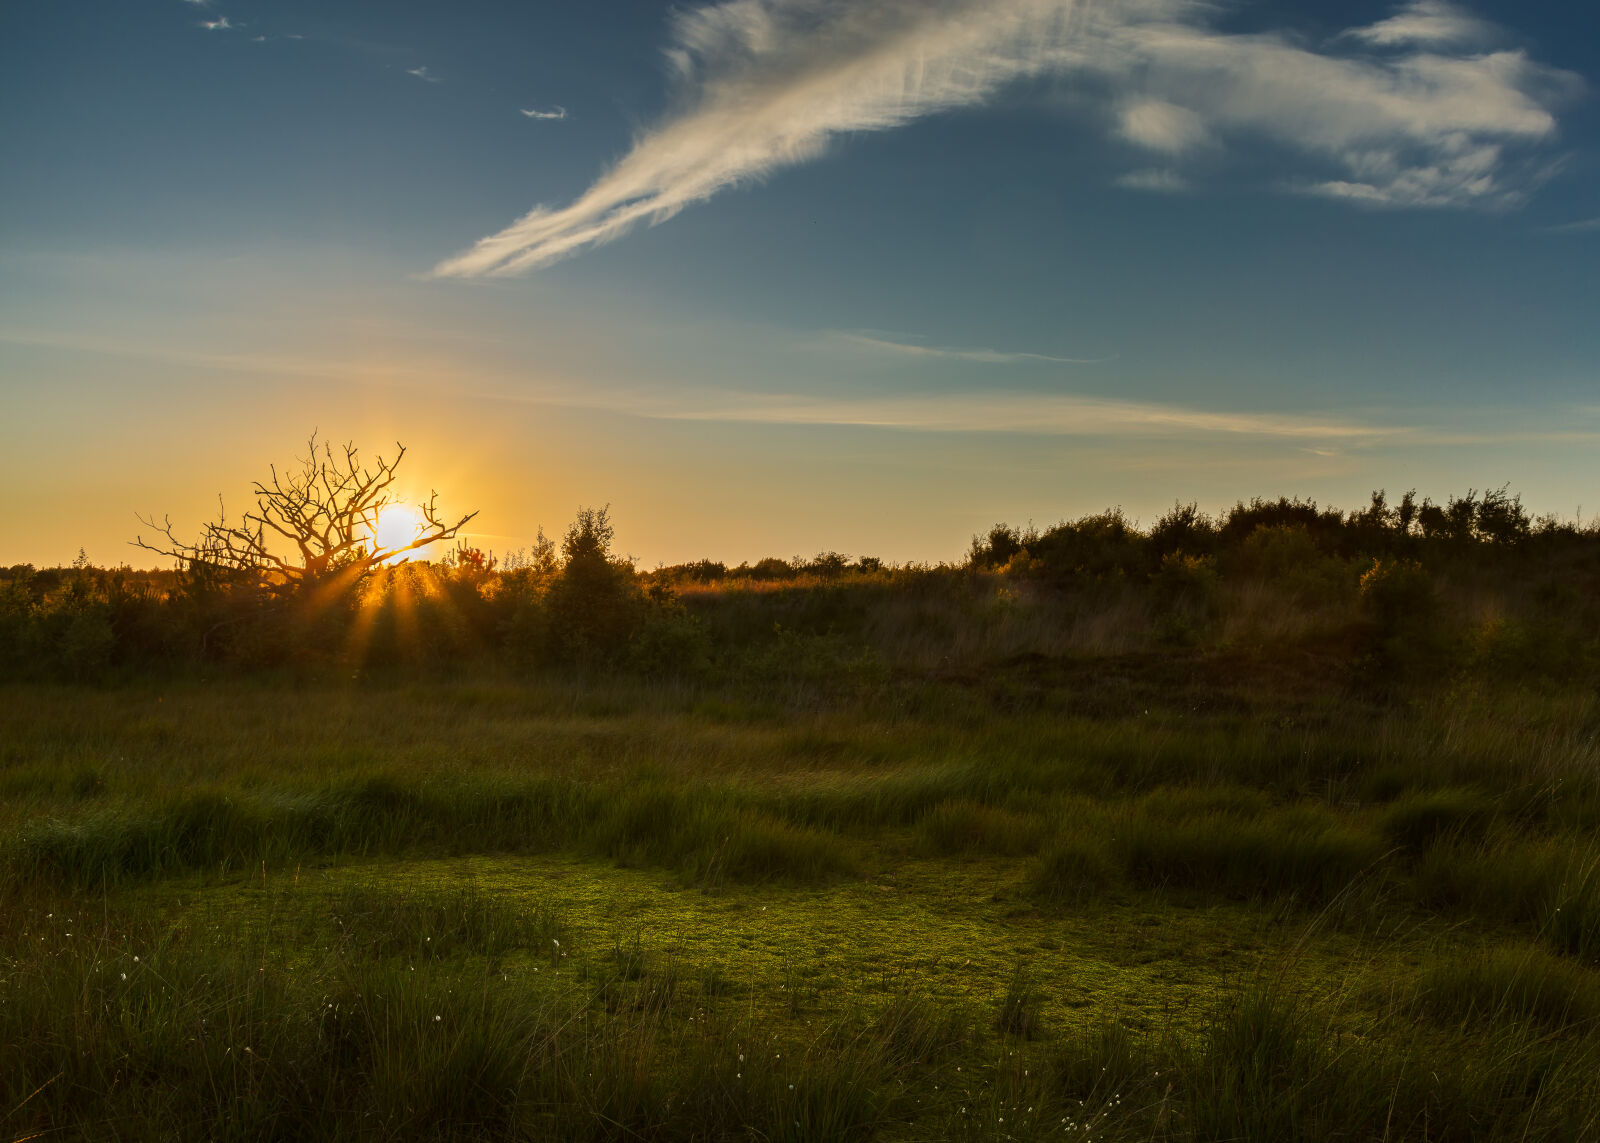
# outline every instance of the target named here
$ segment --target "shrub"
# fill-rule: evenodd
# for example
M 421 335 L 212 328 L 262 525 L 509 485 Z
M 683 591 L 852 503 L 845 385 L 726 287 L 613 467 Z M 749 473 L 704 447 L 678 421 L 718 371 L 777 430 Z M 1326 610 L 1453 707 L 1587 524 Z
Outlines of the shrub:
M 1135 529 L 1119 508 L 1054 526 L 1027 545 L 1027 552 L 1040 563 L 1045 578 L 1059 582 L 1071 580 L 1100 580 L 1143 575 L 1148 569 L 1147 538 Z
M 992 570 L 1004 567 L 1038 538 L 1038 533 L 1031 528 L 1023 530 L 997 523 L 985 536 L 974 536 L 971 542 L 969 565 L 980 570 Z
M 1159 570 L 1151 576 L 1151 583 L 1159 599 L 1171 605 L 1187 604 L 1209 610 L 1215 603 L 1220 582 L 1215 559 L 1210 557 L 1190 556 L 1178 551 L 1163 555 Z
M 628 663 L 634 669 L 649 675 L 697 676 L 707 671 L 711 664 L 711 643 L 703 624 L 694 616 L 677 606 L 659 605 L 648 609 L 644 620 L 634 635 L 628 650 Z
M 1320 561 L 1323 554 L 1304 525 L 1281 524 L 1259 527 L 1248 535 L 1233 552 L 1229 561 L 1234 571 L 1270 580 L 1285 579 Z
M 1436 589 L 1432 577 L 1420 564 L 1410 560 L 1376 559 L 1360 579 L 1360 602 L 1363 613 L 1387 634 L 1425 624 L 1432 619 L 1438 602 Z
M 1216 521 L 1200 511 L 1196 503 L 1185 504 L 1176 504 L 1152 526 L 1149 535 L 1152 550 L 1162 558 L 1182 551 L 1198 557 L 1214 553 L 1218 532 Z

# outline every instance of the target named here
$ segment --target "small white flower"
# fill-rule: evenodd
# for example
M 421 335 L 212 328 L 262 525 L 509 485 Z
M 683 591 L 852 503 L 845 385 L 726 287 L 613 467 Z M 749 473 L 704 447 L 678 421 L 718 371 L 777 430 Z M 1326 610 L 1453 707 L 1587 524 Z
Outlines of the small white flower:
M 436 1014 L 434 1018 L 434 1022 L 441 1022 L 443 1016 Z

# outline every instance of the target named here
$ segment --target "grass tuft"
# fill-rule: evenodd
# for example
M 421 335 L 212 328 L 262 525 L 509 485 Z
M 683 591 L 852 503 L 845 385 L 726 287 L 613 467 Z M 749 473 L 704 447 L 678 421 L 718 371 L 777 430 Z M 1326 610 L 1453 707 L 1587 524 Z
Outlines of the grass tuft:
M 1415 1006 L 1418 1011 L 1436 1019 L 1474 1025 L 1482 1021 L 1522 1023 L 1531 1022 L 1553 1030 L 1577 1028 L 1587 1031 L 1600 1019 L 1600 976 L 1533 946 L 1505 945 L 1468 955 L 1448 956 L 1429 965 L 1419 975 Z

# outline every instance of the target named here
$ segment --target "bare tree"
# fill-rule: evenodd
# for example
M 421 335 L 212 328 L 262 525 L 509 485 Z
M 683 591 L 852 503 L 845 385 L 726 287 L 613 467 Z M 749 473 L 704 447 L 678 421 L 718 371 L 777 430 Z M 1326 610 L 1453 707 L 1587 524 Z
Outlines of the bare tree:
M 407 448 L 397 442 L 397 453 L 391 462 L 380 456 L 373 468 L 361 465 L 355 445 L 347 443 L 339 451 L 313 434 L 298 470 L 280 474 L 273 465 L 269 481 L 254 483 L 255 509 L 231 524 L 219 498 L 219 519 L 205 525 L 198 540 L 190 544 L 175 536 L 170 518 L 139 517 L 141 523 L 159 533 L 153 543 L 137 536 L 135 546 L 177 559 L 187 566 L 200 565 L 252 576 L 262 583 L 294 590 L 337 572 L 357 577 L 396 555 L 455 538 L 460 529 L 478 514 L 474 511 L 449 524 L 438 513 L 436 492 L 418 506 L 423 522 L 416 537 L 404 545 L 386 548 L 378 545 L 377 531 L 379 511 L 396 502 L 391 490 Z

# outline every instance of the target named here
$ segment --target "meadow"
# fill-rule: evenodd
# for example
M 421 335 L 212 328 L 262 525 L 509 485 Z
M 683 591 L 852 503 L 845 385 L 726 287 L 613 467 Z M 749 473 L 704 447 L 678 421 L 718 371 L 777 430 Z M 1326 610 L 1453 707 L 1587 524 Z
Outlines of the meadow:
M 1146 533 L 1109 513 L 1038 533 L 997 527 L 960 567 L 898 568 L 840 557 L 655 570 L 546 552 L 392 568 L 336 602 L 268 601 L 240 586 L 102 569 L 12 569 L 0 586 L 8 676 L 0 701 L 0 1139 L 559 1139 L 1568 1140 L 1600 1137 L 1600 593 L 1600 532 L 1525 520 L 1502 495 L 1403 525 L 1385 504 L 1349 515 L 1260 501 L 1218 521 L 1179 509 Z

